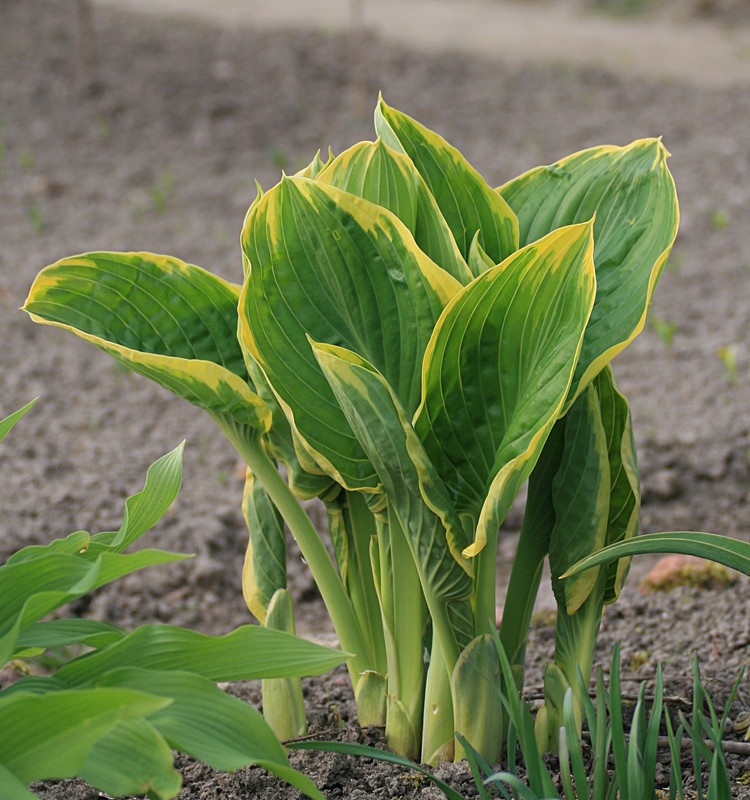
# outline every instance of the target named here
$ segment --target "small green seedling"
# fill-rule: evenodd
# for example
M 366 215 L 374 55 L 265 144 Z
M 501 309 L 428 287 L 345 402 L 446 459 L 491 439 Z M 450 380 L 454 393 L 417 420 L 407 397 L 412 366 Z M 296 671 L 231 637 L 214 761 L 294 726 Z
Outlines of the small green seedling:
M 714 228 L 718 230 L 724 230 L 728 225 L 730 221 L 730 214 L 726 209 L 718 208 L 712 212 L 711 219 L 711 223 Z
M 676 323 L 671 322 L 657 315 L 650 315 L 649 320 L 651 327 L 663 343 L 667 352 L 671 354 L 674 337 L 677 331 L 677 327 Z
M 724 367 L 724 378 L 726 383 L 731 386 L 736 382 L 738 374 L 737 367 L 737 357 L 739 349 L 737 343 L 732 343 L 726 346 L 717 348 L 717 354 L 721 361 Z

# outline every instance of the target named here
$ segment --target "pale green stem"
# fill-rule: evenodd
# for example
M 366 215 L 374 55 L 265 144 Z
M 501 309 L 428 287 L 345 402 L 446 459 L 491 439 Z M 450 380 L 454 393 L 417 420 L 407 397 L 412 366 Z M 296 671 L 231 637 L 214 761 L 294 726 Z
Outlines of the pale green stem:
M 358 612 L 364 635 L 368 638 L 370 660 L 375 670 L 384 676 L 387 671 L 387 662 L 383 630 L 383 623 L 370 560 L 370 540 L 376 533 L 375 519 L 368 507 L 362 494 L 350 491 L 347 495 L 351 538 L 355 551 L 358 582 L 355 608 Z M 354 585 L 350 589 L 354 603 Z
M 475 635 L 487 634 L 494 635 L 496 631 L 495 623 L 496 609 L 496 565 L 499 530 L 490 533 L 487 538 L 487 542 L 484 548 L 475 558 L 476 562 L 474 605 Z
M 389 508 L 389 522 L 388 527 L 390 564 L 386 565 L 387 573 L 383 573 L 384 581 L 390 581 L 388 589 L 390 597 L 384 605 L 389 611 L 391 618 L 385 620 L 391 634 L 391 643 L 388 654 L 388 692 L 391 698 L 397 700 L 412 725 L 415 745 L 420 741 L 422 719 L 424 680 L 423 641 L 425 621 L 424 599 L 420 580 L 407 539 L 396 515 Z M 406 742 L 409 738 L 393 727 L 401 725 L 400 715 L 394 715 L 390 706 L 386 726 L 388 741 Z M 408 757 L 415 758 L 417 753 L 410 753 Z
M 347 663 L 352 682 L 355 686 L 359 676 L 363 671 L 374 668 L 367 660 L 367 646 L 338 572 L 315 528 L 297 499 L 293 494 L 264 450 L 258 434 L 240 429 L 219 417 L 217 422 L 229 440 L 261 483 L 288 526 L 298 545 L 303 557 L 308 565 L 328 611 L 343 650 L 352 656 Z
M 428 669 L 424 706 L 422 748 L 421 759 L 423 763 L 435 764 L 454 758 L 454 724 L 453 701 L 451 682 L 451 674 L 447 666 L 438 637 L 433 636 L 430 661 Z

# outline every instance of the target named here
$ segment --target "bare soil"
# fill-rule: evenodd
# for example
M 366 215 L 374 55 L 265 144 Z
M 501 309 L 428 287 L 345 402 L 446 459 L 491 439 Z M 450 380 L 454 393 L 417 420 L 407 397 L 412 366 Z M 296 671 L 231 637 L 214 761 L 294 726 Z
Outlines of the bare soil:
M 681 230 L 644 333 L 613 363 L 618 380 L 633 407 L 644 495 L 642 530 L 696 529 L 750 538 L 750 162 L 748 87 L 710 90 L 686 83 L 625 78 L 596 69 L 514 65 L 453 54 L 425 55 L 371 39 L 361 51 L 364 86 L 351 84 L 352 47 L 343 37 L 295 30 L 234 31 L 190 22 L 173 23 L 97 8 L 94 67 L 82 68 L 72 1 L 0 0 L 0 366 L 3 416 L 38 394 L 41 401 L 4 442 L 0 466 L 0 559 L 20 547 L 81 529 L 104 530 L 119 526 L 125 497 L 140 489 L 148 464 L 186 438 L 182 494 L 166 518 L 144 542 L 196 554 L 194 560 L 128 577 L 78 603 L 73 611 L 127 626 L 159 620 L 219 633 L 252 620 L 241 598 L 240 574 L 245 543 L 237 455 L 202 413 L 138 376 L 120 372 L 110 358 L 62 331 L 34 325 L 18 310 L 38 269 L 68 254 L 99 249 L 168 252 L 238 282 L 243 276 L 237 237 L 257 179 L 266 187 L 307 162 L 318 148 L 337 151 L 372 134 L 371 116 L 361 110 L 362 88 L 371 108 L 378 94 L 449 138 L 493 184 L 584 147 L 663 134 L 681 201 Z M 596 659 L 608 665 L 613 642 L 621 639 L 628 680 L 651 679 L 662 662 L 669 695 L 690 701 L 690 655 L 697 652 L 708 691 L 720 705 L 750 651 L 749 583 L 744 577 L 731 586 L 686 587 L 645 597 L 636 587 L 645 567 L 636 562 L 632 582 L 606 614 Z M 310 773 L 329 798 L 438 797 L 440 793 L 403 772 L 337 756 L 297 755 L 291 762 Z M 224 776 L 181 758 L 186 783 L 180 798 L 278 798 L 298 795 L 254 767 Z M 362 732 L 355 725 L 350 691 L 342 672 L 306 682 L 311 730 L 335 729 L 340 736 L 379 742 L 378 731 Z M 292 544 L 289 575 L 301 631 L 329 641 L 332 632 L 315 587 Z M 539 696 L 543 664 L 550 657 L 554 625 L 542 614 L 534 629 L 528 677 L 530 700 Z M 498 563 L 499 587 L 504 586 L 521 519 L 516 508 L 503 531 Z M 97 797 L 81 783 L 67 782 L 38 789 L 47 798 Z M 731 757 L 734 797 L 750 797 L 743 785 L 750 763 Z M 440 773 L 471 797 L 468 770 L 447 764 Z M 732 714 L 750 706 L 750 683 L 745 679 Z M 259 704 L 258 686 L 232 687 Z M 310 511 L 324 528 L 318 508 Z

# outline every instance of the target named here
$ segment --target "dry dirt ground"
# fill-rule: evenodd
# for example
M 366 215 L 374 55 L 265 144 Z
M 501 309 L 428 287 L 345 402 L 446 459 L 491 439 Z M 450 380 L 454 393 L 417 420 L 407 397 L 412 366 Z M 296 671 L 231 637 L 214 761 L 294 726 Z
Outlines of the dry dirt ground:
M 251 620 L 241 598 L 240 573 L 245 543 L 236 455 L 203 413 L 138 377 L 120 372 L 108 357 L 60 330 L 35 326 L 18 310 L 38 269 L 68 254 L 99 249 L 167 252 L 239 282 L 242 272 L 237 236 L 257 180 L 269 188 L 281 173 L 307 163 L 318 148 L 337 151 L 372 134 L 372 122 L 350 85 L 351 46 L 341 36 L 292 30 L 235 31 L 186 22 L 174 23 L 99 8 L 94 16 L 96 68 L 81 78 L 72 1 L 0 0 L 0 366 L 3 415 L 39 394 L 39 403 L 3 443 L 0 464 L 0 555 L 77 529 L 104 530 L 119 526 L 125 497 L 140 489 L 148 464 L 186 438 L 182 495 L 147 542 L 197 554 L 192 561 L 126 578 L 78 605 L 74 611 L 128 626 L 144 621 L 167 621 L 219 633 Z M 421 54 L 371 39 L 362 51 L 365 96 L 371 108 L 380 89 L 388 101 L 448 137 L 495 186 L 524 170 L 588 146 L 663 134 L 681 201 L 682 223 L 673 256 L 660 282 L 647 329 L 613 366 L 633 409 L 644 493 L 642 530 L 699 529 L 750 538 L 750 88 L 708 89 L 673 80 L 623 78 L 594 68 L 525 67 L 453 54 Z M 667 594 L 641 596 L 635 580 L 606 615 L 597 658 L 606 665 L 614 640 L 623 639 L 623 662 L 634 681 L 653 676 L 657 661 L 664 665 L 669 693 L 688 698 L 690 656 L 697 651 L 707 687 L 720 704 L 750 649 L 749 581 L 743 578 L 731 587 L 682 588 Z M 407 776 L 343 758 L 294 758 L 331 798 L 440 796 Z M 222 777 L 186 761 L 184 798 L 296 797 L 255 768 Z M 345 681 L 339 676 L 307 684 L 312 728 L 351 722 L 351 699 Z M 330 631 L 316 589 L 292 547 L 289 566 L 301 631 Z M 541 618 L 530 647 L 529 685 L 537 694 L 555 626 Z M 521 519 L 516 509 L 503 534 L 498 564 L 501 587 Z M 96 797 L 78 783 L 46 787 L 48 798 Z M 740 782 L 750 765 L 734 758 L 731 766 L 736 797 L 750 796 Z M 735 711 L 750 706 L 750 683 L 744 681 Z M 468 773 L 448 768 L 460 790 L 468 792 Z M 257 686 L 243 689 L 257 702 Z M 351 724 L 342 735 L 359 736 Z

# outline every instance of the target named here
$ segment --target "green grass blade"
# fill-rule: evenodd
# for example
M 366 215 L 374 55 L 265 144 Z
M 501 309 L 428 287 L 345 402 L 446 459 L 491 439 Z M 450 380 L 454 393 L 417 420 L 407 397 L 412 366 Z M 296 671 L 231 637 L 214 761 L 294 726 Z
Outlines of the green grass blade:
M 715 561 L 750 576 L 750 543 L 729 537 L 710 533 L 690 531 L 677 531 L 647 534 L 611 545 L 583 559 L 574 565 L 560 577 L 565 578 L 573 576 L 587 569 L 622 557 L 651 553 L 676 553 L 693 555 Z
M 470 769 L 480 800 L 489 800 L 489 796 L 484 787 L 483 779 L 478 762 L 482 761 L 485 765 L 486 763 L 480 755 L 462 735 L 457 732 L 455 736 L 463 751 L 468 762 Z M 489 774 L 490 770 L 485 774 Z
M 388 751 L 380 750 L 363 744 L 328 741 L 301 741 L 299 742 L 290 742 L 286 745 L 291 749 L 331 752 L 382 761 L 411 769 L 429 778 L 445 795 L 448 800 L 464 800 L 463 796 L 453 789 L 427 769 L 409 760 Z
M 643 763 L 643 772 L 646 785 L 653 785 L 655 781 L 656 763 L 657 758 L 659 729 L 662 715 L 663 695 L 663 686 L 661 666 L 659 665 L 657 669 L 654 698 L 644 738 Z
M 674 732 L 667 708 L 665 706 L 664 711 L 664 716 L 671 759 L 670 768 L 670 800 L 684 800 L 684 792 L 680 762 L 681 748 L 681 742 L 683 730 L 682 724 L 679 726 L 676 733 Z
M 578 797 L 585 797 L 588 791 L 588 783 L 582 756 L 578 730 L 573 709 L 573 689 L 568 689 L 565 694 L 563 704 L 564 729 L 560 729 L 562 742 L 562 731 L 565 731 L 566 748 L 568 752 L 564 760 L 562 750 L 560 756 L 561 764 L 565 759 L 572 767 Z M 577 796 L 571 793 L 571 798 Z
M 0 442 L 14 426 L 36 402 L 38 398 L 34 398 L 34 399 L 16 411 L 1 420 L 0 421 Z
M 613 754 L 616 779 L 619 787 L 621 797 L 626 800 L 630 797 L 627 764 L 627 748 L 622 719 L 622 707 L 620 683 L 620 647 L 618 641 L 614 647 L 611 662 L 609 689 L 609 704 Z

